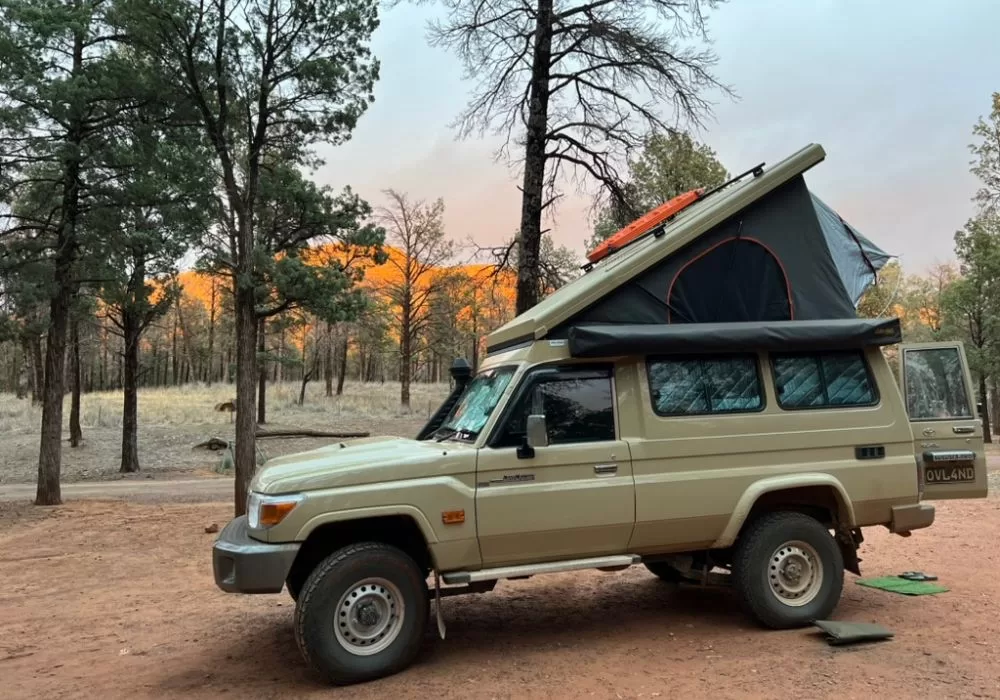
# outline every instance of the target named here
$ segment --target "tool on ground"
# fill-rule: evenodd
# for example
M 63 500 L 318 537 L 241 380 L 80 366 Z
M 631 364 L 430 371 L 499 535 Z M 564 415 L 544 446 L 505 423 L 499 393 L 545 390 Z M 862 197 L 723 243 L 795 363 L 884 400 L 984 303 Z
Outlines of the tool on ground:
M 901 578 L 912 581 L 938 581 L 938 576 L 919 571 L 907 571 L 899 574 L 899 578 Z

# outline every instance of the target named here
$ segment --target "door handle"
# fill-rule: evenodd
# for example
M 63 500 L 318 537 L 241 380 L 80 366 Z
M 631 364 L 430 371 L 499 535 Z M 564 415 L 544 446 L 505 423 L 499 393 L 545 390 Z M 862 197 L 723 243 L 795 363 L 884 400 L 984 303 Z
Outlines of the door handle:
M 594 466 L 594 471 L 597 476 L 608 476 L 616 474 L 618 469 L 618 464 L 600 464 Z
M 975 431 L 975 427 L 965 426 L 954 426 L 952 429 L 955 434 L 970 434 Z

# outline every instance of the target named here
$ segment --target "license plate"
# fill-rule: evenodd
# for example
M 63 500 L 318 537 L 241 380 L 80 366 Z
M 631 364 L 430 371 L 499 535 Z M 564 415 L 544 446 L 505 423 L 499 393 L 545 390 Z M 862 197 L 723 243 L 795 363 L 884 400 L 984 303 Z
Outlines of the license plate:
M 926 484 L 966 483 L 976 481 L 975 467 L 971 465 L 966 466 L 926 466 L 924 470 Z

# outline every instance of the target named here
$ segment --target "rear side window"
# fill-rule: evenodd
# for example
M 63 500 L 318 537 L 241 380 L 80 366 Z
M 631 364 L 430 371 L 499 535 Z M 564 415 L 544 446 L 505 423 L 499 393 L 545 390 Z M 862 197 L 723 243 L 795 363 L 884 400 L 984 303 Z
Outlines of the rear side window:
M 775 386 L 779 406 L 786 409 L 820 408 L 870 406 L 877 402 L 877 397 L 862 351 L 842 351 L 836 352 L 801 354 L 772 354 L 772 358 Z
M 973 418 L 966 390 L 965 378 L 958 347 L 904 349 L 904 365 L 907 407 L 910 418 L 914 420 L 930 420 L 952 418 Z
M 696 358 L 649 358 L 647 365 L 650 390 L 654 412 L 661 416 L 673 416 L 752 412 L 762 410 L 763 404 L 756 355 L 740 355 Z

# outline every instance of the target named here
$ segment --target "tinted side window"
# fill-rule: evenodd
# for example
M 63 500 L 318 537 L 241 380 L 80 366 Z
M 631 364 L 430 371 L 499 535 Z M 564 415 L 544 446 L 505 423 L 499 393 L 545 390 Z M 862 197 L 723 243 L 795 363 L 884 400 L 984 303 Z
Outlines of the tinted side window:
M 544 413 L 550 444 L 559 444 L 615 440 L 615 430 L 611 376 L 577 378 L 555 376 L 538 381 L 523 395 L 508 417 L 503 434 L 497 446 L 519 446 L 525 441 L 527 415 Z
M 971 418 L 972 414 L 966 390 L 964 375 L 958 348 L 942 348 L 912 349 L 904 350 L 904 364 L 907 408 L 910 418 L 916 420 L 930 420 L 944 418 Z
M 660 416 L 694 415 L 716 413 L 750 412 L 760 410 L 763 406 L 756 356 L 751 355 L 732 357 L 690 358 L 652 358 L 647 362 L 649 384 L 654 411 Z
M 859 351 L 846 351 L 811 354 L 773 354 L 772 358 L 775 384 L 779 405 L 786 409 L 861 406 L 873 405 L 877 399 L 863 354 Z

